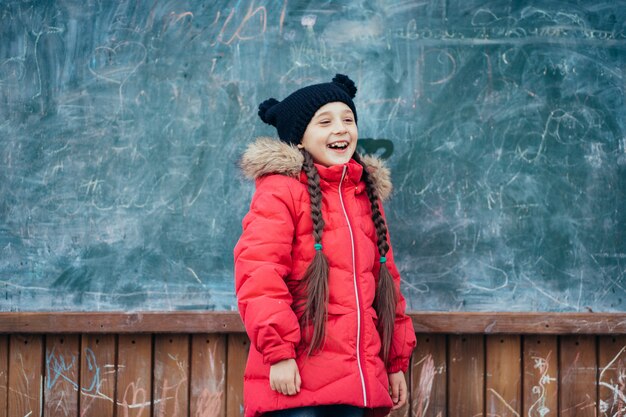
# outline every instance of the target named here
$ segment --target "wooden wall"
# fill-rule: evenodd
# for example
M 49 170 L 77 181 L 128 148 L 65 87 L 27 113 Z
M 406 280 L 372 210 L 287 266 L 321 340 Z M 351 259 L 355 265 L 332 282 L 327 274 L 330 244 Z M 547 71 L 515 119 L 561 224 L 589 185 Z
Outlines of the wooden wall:
M 78 333 L 8 332 L 0 318 L 0 362 L 0 417 L 45 416 L 149 417 L 153 416 L 230 417 L 242 415 L 242 379 L 249 343 L 243 332 L 173 333 L 123 331 L 116 333 L 84 332 Z M 484 334 L 417 333 L 418 341 L 407 376 L 410 392 L 409 404 L 393 416 L 470 417 L 503 417 L 507 416 L 626 417 L 626 336 L 620 331 L 613 335 L 573 334 Z

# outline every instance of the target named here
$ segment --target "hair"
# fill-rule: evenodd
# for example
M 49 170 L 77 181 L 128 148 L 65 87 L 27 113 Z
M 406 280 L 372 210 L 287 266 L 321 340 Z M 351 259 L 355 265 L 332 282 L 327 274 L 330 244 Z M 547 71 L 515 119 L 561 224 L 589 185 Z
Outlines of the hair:
M 396 293 L 392 275 L 386 265 L 386 262 L 381 262 L 379 270 L 378 283 L 374 303 L 374 307 L 378 316 L 378 330 L 381 336 L 382 348 L 382 359 L 387 362 L 391 348 L 395 318 L 395 311 L 397 303 Z M 387 238 L 387 229 L 385 220 L 380 210 L 379 201 L 372 178 L 369 174 L 368 168 L 364 163 L 359 155 L 355 153 L 352 158 L 363 167 L 363 178 L 366 184 L 366 191 L 371 205 L 372 219 L 376 229 L 378 250 L 381 257 L 385 257 L 389 249 L 389 244 Z
M 313 329 L 308 354 L 313 354 L 321 348 L 324 342 L 327 317 L 327 308 L 329 296 L 328 279 L 328 261 L 322 250 L 317 250 L 314 258 L 305 273 L 301 283 L 305 299 L 299 306 L 304 306 L 304 311 L 300 319 L 302 328 L 307 329 L 309 324 L 313 322 Z M 378 331 L 382 341 L 381 356 L 386 363 L 391 349 L 397 299 L 393 278 L 384 261 L 380 266 L 374 306 L 378 316 Z M 324 222 L 322 214 L 322 198 L 319 175 L 314 165 L 312 156 L 305 150 L 301 149 L 304 159 L 303 168 L 308 180 L 308 188 L 311 204 L 311 213 L 315 243 L 321 243 Z M 371 205 L 372 219 L 376 230 L 378 251 L 381 257 L 385 257 L 389 249 L 389 244 L 387 238 L 387 227 L 379 206 L 379 201 L 374 184 L 365 164 L 356 152 L 352 158 L 363 167 L 363 178 L 366 184 L 366 191 Z
M 308 351 L 309 356 L 323 347 L 327 317 L 327 308 L 329 296 L 328 283 L 328 262 L 323 250 L 316 250 L 315 256 L 305 272 L 301 283 L 304 288 L 305 299 L 304 303 L 304 312 L 301 318 L 301 328 L 307 329 L 309 324 L 313 322 L 313 331 Z M 322 214 L 322 195 L 319 174 L 314 164 L 312 156 L 302 148 L 302 153 L 304 157 L 303 169 L 307 176 L 308 191 L 310 196 L 311 214 L 313 225 L 313 233 L 316 244 L 321 244 L 322 233 L 325 224 Z

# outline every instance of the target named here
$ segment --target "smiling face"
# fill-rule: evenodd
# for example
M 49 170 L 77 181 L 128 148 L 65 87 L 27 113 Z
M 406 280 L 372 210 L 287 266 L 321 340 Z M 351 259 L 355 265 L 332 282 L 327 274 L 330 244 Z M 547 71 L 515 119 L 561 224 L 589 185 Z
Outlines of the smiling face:
M 358 138 L 358 131 L 353 113 L 349 107 L 342 102 L 331 102 L 319 108 L 309 123 L 304 133 L 300 147 L 304 147 L 311 155 L 316 163 L 326 166 L 339 165 L 347 163 L 355 152 Z

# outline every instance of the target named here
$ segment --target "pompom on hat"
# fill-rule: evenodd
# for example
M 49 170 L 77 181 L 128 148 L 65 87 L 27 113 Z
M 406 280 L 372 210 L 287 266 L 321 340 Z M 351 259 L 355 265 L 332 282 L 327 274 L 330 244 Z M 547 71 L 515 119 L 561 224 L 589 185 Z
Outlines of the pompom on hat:
M 343 102 L 352 110 L 357 123 L 357 112 L 352 99 L 355 97 L 357 89 L 354 82 L 347 76 L 342 74 L 336 74 L 331 82 L 312 85 L 304 87 L 294 92 L 280 102 L 274 98 L 267 99 L 259 105 L 258 115 L 263 122 L 276 127 L 279 137 L 283 141 L 294 145 L 299 144 L 310 121 L 318 109 L 326 104 L 333 102 Z

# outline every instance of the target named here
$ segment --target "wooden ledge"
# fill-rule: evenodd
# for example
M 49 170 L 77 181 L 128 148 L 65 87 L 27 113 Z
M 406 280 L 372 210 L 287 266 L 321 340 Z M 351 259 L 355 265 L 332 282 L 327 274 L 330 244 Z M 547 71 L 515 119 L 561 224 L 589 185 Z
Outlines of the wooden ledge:
M 170 311 L 166 312 L 0 312 L 0 333 L 239 333 L 244 331 L 244 327 L 237 312 L 221 311 Z M 494 334 L 626 334 L 626 313 L 548 313 L 452 312 L 410 312 L 417 333 Z
M 429 312 L 421 313 L 412 311 L 411 315 L 416 333 L 445 333 L 468 334 L 603 334 L 611 335 L 616 334 L 626 334 L 626 313 L 527 313 L 459 312 L 449 313 L 445 312 L 437 313 Z

